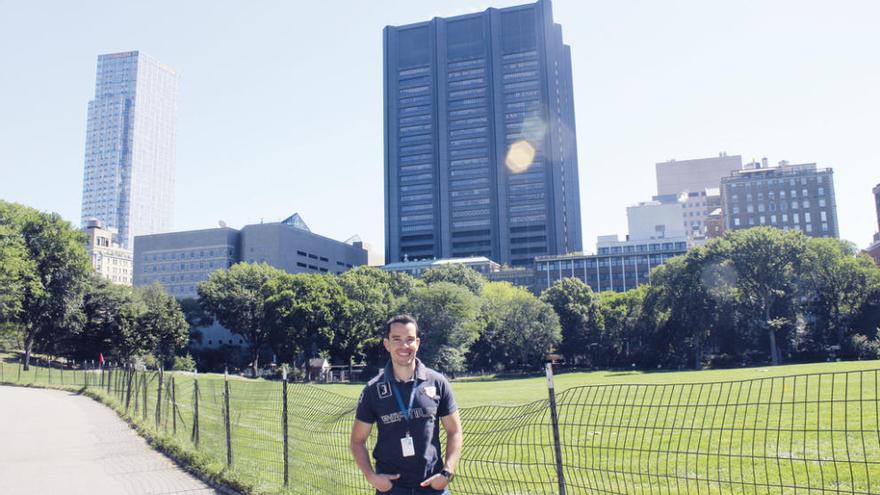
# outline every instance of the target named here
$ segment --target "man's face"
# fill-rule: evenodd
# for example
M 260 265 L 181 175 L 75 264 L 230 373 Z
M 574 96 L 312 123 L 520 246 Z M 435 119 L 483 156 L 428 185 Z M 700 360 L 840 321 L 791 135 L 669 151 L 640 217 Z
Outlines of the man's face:
M 414 362 L 420 343 L 415 325 L 411 323 L 393 323 L 390 328 L 389 336 L 384 339 L 384 345 L 386 350 L 390 353 L 392 361 L 396 364 L 402 366 L 409 366 Z

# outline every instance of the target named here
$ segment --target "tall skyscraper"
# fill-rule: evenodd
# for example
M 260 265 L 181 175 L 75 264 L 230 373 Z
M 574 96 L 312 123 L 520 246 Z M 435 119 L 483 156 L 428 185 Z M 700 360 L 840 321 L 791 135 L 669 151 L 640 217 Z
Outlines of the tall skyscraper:
M 82 226 L 92 219 L 100 220 L 105 227 L 118 230 L 117 241 L 123 248 L 132 249 L 134 236 L 164 232 L 171 229 L 174 198 L 175 130 L 179 78 L 174 70 L 139 51 L 98 55 L 95 97 L 89 102 L 82 201 Z
M 536 3 L 401 26 L 387 26 L 384 31 L 386 263 L 410 259 L 484 256 L 504 264 L 533 265 L 534 257 L 582 250 L 582 241 L 570 47 L 563 44 L 561 26 L 553 22 L 550 1 L 541 0 Z

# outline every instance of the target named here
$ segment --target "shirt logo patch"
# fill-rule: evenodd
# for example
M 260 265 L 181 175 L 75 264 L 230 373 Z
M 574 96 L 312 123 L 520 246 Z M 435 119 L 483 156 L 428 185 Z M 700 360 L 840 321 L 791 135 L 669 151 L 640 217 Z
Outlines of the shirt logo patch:
M 389 384 L 386 382 L 379 382 L 377 385 L 378 395 L 380 399 L 386 398 L 391 396 L 391 390 Z
M 436 387 L 434 386 L 428 386 L 423 388 L 423 393 L 428 397 L 432 399 L 436 398 Z

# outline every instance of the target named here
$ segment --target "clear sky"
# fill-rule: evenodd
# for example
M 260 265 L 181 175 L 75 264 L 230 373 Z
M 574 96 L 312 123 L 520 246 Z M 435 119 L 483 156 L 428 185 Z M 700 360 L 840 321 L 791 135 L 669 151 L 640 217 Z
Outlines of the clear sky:
M 92 1 L 88 2 L 0 0 L 0 198 L 59 213 L 76 223 L 80 213 L 87 103 L 94 93 L 96 56 L 103 53 L 141 49 L 182 74 L 178 119 L 175 230 L 215 227 L 221 218 L 234 228 L 261 221 L 277 221 L 297 211 L 315 232 L 342 240 L 356 233 L 382 251 L 384 239 L 383 178 L 382 28 L 389 24 L 403 24 L 523 3 L 510 1 L 371 0 L 367 1 Z M 877 228 L 871 189 L 880 179 L 880 1 L 556 0 L 553 14 L 572 50 L 585 251 L 594 251 L 597 234 L 626 234 L 626 207 L 655 195 L 655 162 L 741 153 L 745 162 L 763 157 L 834 168 L 841 236 L 864 248 Z

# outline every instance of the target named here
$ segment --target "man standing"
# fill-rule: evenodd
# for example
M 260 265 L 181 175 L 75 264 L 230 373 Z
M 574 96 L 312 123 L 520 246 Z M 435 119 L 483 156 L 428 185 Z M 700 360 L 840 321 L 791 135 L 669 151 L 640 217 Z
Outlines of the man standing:
M 355 461 L 369 483 L 376 488 L 378 494 L 405 495 L 449 495 L 447 485 L 452 481 L 461 451 L 463 438 L 459 416 L 450 384 L 442 374 L 428 368 L 415 357 L 420 343 L 418 335 L 418 324 L 411 315 L 393 316 L 386 324 L 384 346 L 391 356 L 384 370 L 367 384 L 360 397 L 350 440 L 350 448 Z M 378 437 L 373 453 L 376 463 L 375 471 L 372 467 L 366 445 L 373 423 L 378 423 Z M 447 437 L 445 459 L 441 462 L 438 417 L 446 431 Z

